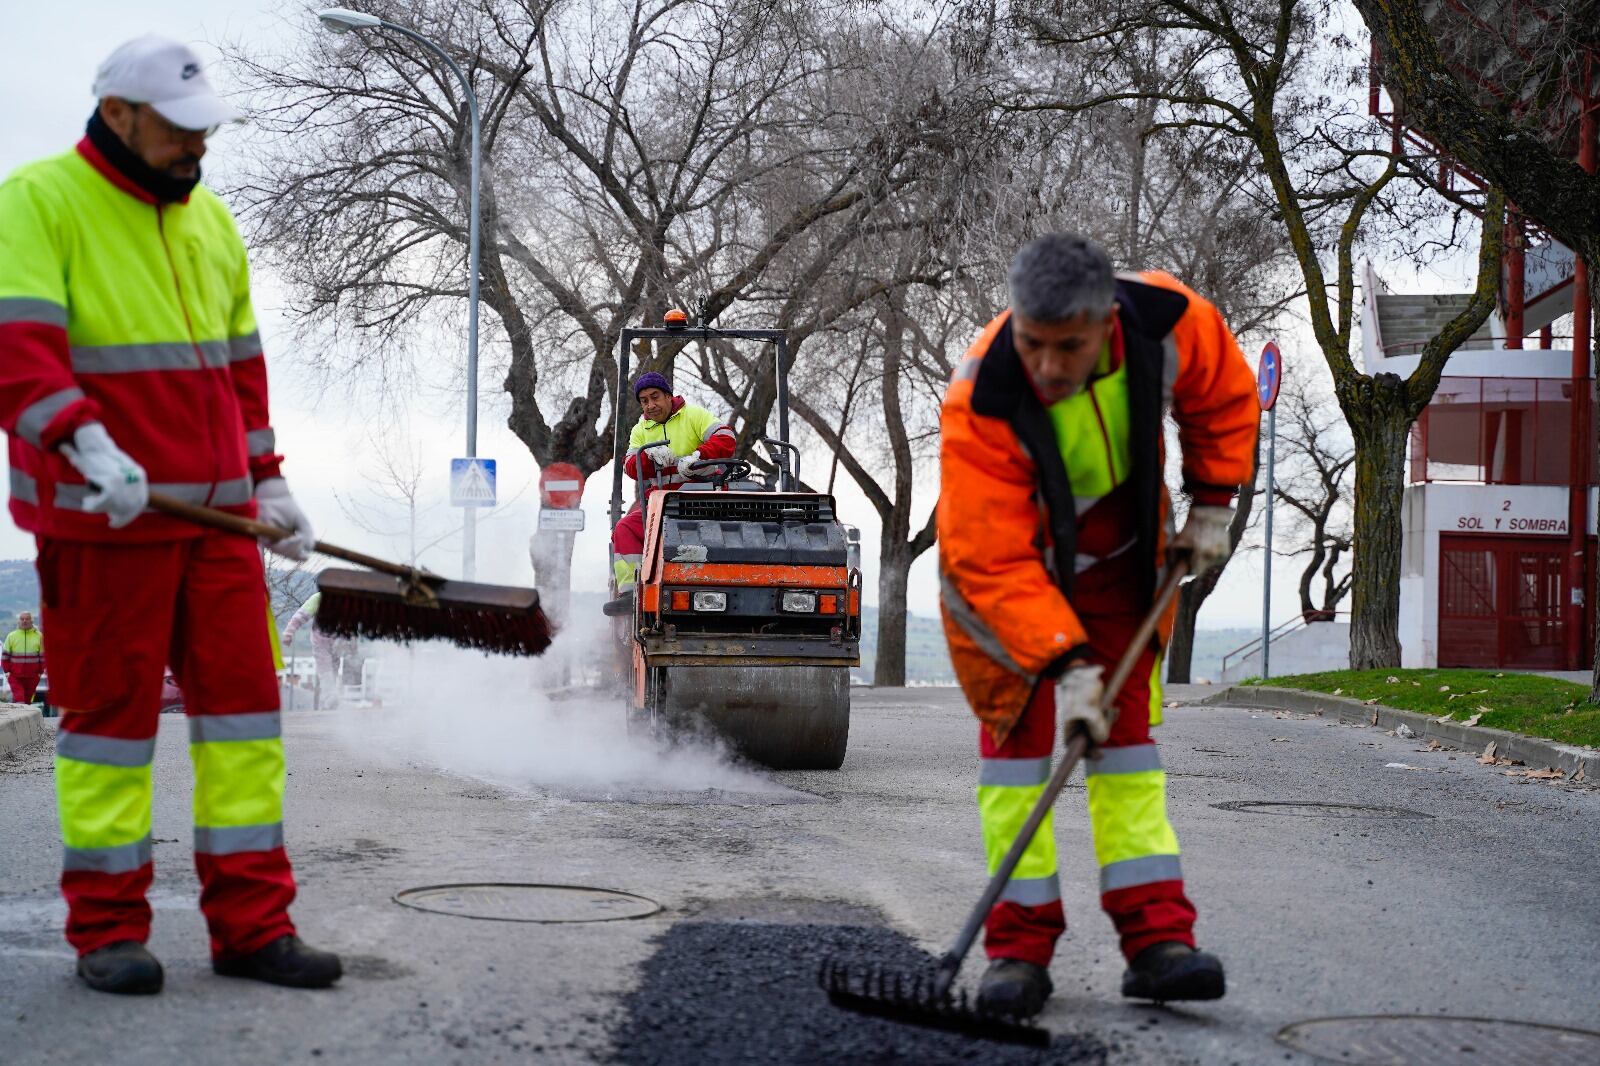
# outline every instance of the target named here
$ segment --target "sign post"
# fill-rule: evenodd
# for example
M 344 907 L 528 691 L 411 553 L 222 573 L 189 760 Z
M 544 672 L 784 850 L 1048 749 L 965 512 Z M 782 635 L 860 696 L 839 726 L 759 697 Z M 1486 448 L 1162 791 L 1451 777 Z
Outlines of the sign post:
M 576 534 L 585 529 L 585 513 L 580 506 L 586 476 L 577 465 L 553 461 L 542 468 L 539 476 L 540 508 L 537 526 L 529 541 L 530 558 L 545 609 L 558 622 L 568 617 L 570 604 L 571 560 Z M 565 680 L 565 665 L 561 679 Z
M 452 505 L 464 508 L 463 578 L 469 581 L 475 579 L 476 521 L 478 507 L 493 507 L 496 503 L 496 460 L 473 456 L 451 460 L 450 491 Z
M 1269 341 L 1263 349 L 1258 366 L 1258 397 L 1261 406 L 1268 416 L 1268 449 L 1266 483 L 1265 528 L 1265 546 L 1261 654 L 1261 676 L 1264 680 L 1270 677 L 1270 617 L 1273 552 L 1273 529 L 1275 457 L 1275 404 L 1282 378 L 1282 355 L 1275 341 Z

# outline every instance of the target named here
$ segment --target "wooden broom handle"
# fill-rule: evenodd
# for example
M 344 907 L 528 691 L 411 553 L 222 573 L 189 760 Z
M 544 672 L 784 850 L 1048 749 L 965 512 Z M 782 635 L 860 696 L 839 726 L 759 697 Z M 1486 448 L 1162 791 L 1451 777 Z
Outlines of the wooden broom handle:
M 213 508 L 192 504 L 152 490 L 149 494 L 149 506 L 155 511 L 199 525 L 268 541 L 276 541 L 295 536 L 293 531 Z M 311 547 L 315 552 L 409 580 L 429 576 L 419 570 L 317 540 Z

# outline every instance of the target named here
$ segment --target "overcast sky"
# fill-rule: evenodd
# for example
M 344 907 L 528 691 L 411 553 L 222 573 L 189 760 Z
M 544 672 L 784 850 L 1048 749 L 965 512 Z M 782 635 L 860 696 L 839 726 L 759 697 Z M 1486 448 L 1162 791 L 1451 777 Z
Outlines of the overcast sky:
M 78 138 L 94 103 L 90 89 L 98 63 L 123 40 L 155 31 L 198 45 L 207 56 L 223 40 L 259 41 L 275 47 L 291 43 L 294 35 L 322 33 L 308 5 L 262 0 L 146 0 L 137 4 L 104 0 L 73 0 L 68 4 L 11 4 L 6 16 L 7 62 L 0 66 L 0 99 L 9 102 L 7 136 L 0 143 L 0 174 L 28 160 L 65 149 Z M 289 342 L 281 294 L 271 277 L 258 270 L 254 285 L 272 377 L 274 421 L 290 484 L 323 538 L 397 557 L 405 553 L 402 512 L 384 509 L 366 487 L 376 461 L 369 441 L 374 418 L 322 389 Z M 504 428 L 506 409 L 495 377 L 483 375 L 479 453 L 499 460 L 501 499 L 522 495 L 479 525 L 479 579 L 525 584 L 532 580 L 526 542 L 536 520 L 537 494 L 529 487 L 537 472 L 525 448 Z M 446 504 L 448 459 L 464 453 L 464 403 L 460 395 L 430 394 L 405 413 L 430 476 L 424 488 L 432 505 L 423 520 L 423 541 L 445 538 L 424 560 L 445 573 L 459 571 L 459 539 L 448 536 L 459 520 Z M 1201 615 L 1204 627 L 1258 625 L 1261 612 L 1261 552 L 1236 559 Z M 573 574 L 576 587 L 599 590 L 605 586 L 608 470 L 590 477 L 584 499 L 589 531 L 580 536 Z M 838 490 L 842 517 L 864 528 L 866 599 L 875 602 L 877 521 L 861 495 L 841 476 Z M 911 610 L 924 615 L 937 614 L 937 580 L 931 551 L 913 568 Z M 1296 612 L 1294 562 L 1276 562 L 1272 617 L 1280 621 Z M 1424 278 L 1392 265 L 1384 274 L 1403 291 L 1438 291 L 1465 283 L 1447 272 Z M 34 544 L 7 521 L 0 521 L 0 557 L 32 557 Z M 206 165 L 212 176 L 225 173 L 231 140 L 226 130 L 213 139 Z M 1282 339 L 1287 364 L 1321 359 L 1293 330 Z M 392 536 L 370 533 L 346 515 L 351 502 L 365 507 Z M 828 456 L 815 450 L 805 464 L 813 472 L 826 465 Z M 230 91 L 225 74 L 214 73 L 220 89 Z

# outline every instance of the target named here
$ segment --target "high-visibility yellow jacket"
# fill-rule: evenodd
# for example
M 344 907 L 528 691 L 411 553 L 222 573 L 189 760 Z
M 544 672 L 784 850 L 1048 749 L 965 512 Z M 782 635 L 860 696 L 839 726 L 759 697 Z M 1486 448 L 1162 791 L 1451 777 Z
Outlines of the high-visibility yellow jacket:
M 674 487 L 688 480 L 674 468 L 657 469 L 648 456 L 639 453 L 654 445 L 665 444 L 680 458 L 699 450 L 702 459 L 725 458 L 733 455 L 738 442 L 730 426 L 704 408 L 686 403 L 681 397 L 674 397 L 672 412 L 665 422 L 654 422 L 642 416 L 631 431 L 624 466 L 626 475 L 631 478 L 642 477 L 652 482 L 659 478 L 662 487 Z
M 198 185 L 182 203 L 160 203 L 125 177 L 86 138 L 72 151 L 21 167 L 0 184 L 0 425 L 9 435 L 11 513 L 23 530 L 74 540 L 152 541 L 197 535 L 196 526 L 148 513 L 120 531 L 110 531 L 106 515 L 84 513 L 85 482 L 56 449 L 85 422 L 101 421 L 119 446 L 145 467 L 153 490 L 253 516 L 253 483 L 280 473 L 269 417 L 266 368 L 251 304 L 245 248 L 229 211 L 213 193 Z
M 0 656 L 0 668 L 7 672 L 30 673 L 42 672 L 44 665 L 41 631 L 36 628 L 25 630 L 18 628 L 13 630 L 6 636 Z

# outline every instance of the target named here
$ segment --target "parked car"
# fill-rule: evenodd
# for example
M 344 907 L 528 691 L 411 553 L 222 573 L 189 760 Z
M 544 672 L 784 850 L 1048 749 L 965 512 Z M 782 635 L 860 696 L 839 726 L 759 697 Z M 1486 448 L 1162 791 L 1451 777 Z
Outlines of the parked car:
M 161 691 L 159 709 L 160 713 L 185 713 L 186 709 L 184 697 L 172 673 L 169 669 L 164 674 Z M 41 712 L 44 717 L 55 717 L 57 712 L 50 703 L 49 694 L 49 678 L 47 673 L 42 676 L 36 692 L 35 703 L 41 705 Z
M 185 713 L 185 703 L 183 695 L 172 672 L 168 670 L 164 675 L 161 692 L 160 713 Z

